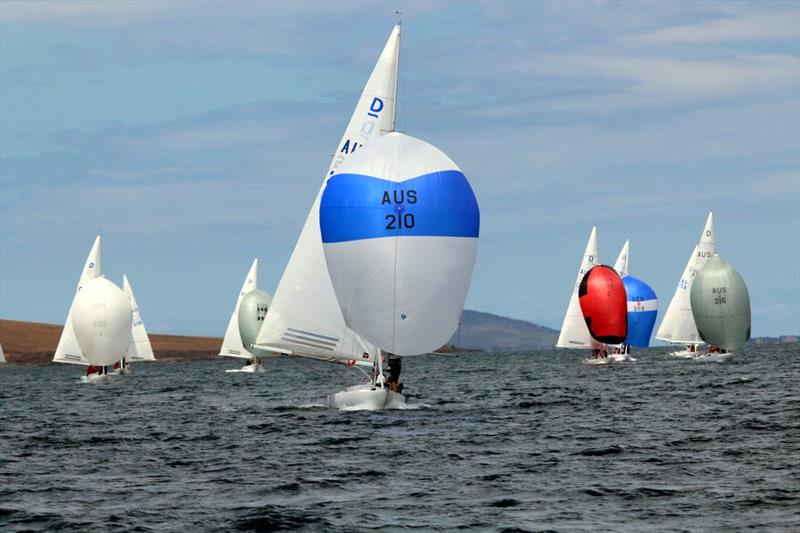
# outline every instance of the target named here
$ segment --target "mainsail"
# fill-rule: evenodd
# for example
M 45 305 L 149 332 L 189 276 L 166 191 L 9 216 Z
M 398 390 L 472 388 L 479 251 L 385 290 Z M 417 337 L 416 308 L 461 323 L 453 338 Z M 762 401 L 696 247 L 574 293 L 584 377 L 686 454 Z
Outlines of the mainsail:
M 258 258 L 255 258 L 246 277 L 239 294 L 225 334 L 219 355 L 222 356 L 250 359 L 252 355 L 242 344 L 238 323 L 238 315 L 241 302 L 245 295 L 257 288 L 258 262 Z
M 622 278 L 628 274 L 629 266 L 629 240 L 626 240 L 618 256 L 614 265 L 614 269 L 618 274 Z
M 85 358 L 77 340 L 72 322 L 72 315 L 75 298 L 74 296 L 53 360 L 55 362 L 88 365 L 89 361 Z M 75 294 L 76 297 L 78 293 L 86 283 L 101 276 L 102 272 L 101 263 L 101 238 L 98 234 L 84 265 Z
M 394 27 L 357 104 L 306 220 L 294 250 L 278 285 L 272 303 L 256 340 L 257 347 L 274 352 L 320 359 L 373 362 L 378 350 L 360 338 L 346 325 L 337 301 L 326 265 L 321 239 L 319 220 L 320 199 L 327 180 L 350 155 L 372 140 L 395 129 L 395 108 L 399 59 L 400 29 L 399 24 Z
M 414 355 L 427 353 L 444 345 L 457 328 L 469 287 L 477 251 L 480 221 L 479 208 L 473 190 L 463 173 L 447 155 L 428 143 L 400 133 L 390 133 L 375 141 L 346 162 L 328 182 L 321 201 L 320 224 L 326 260 L 333 286 L 347 325 L 372 344 L 395 355 Z
M 674 294 L 656 334 L 657 339 L 668 342 L 686 344 L 698 344 L 703 342 L 697 330 L 691 308 L 690 293 L 693 282 L 698 272 L 713 255 L 716 251 L 715 245 L 713 212 L 710 212 L 698 244 L 695 248 L 687 263 Z
M 123 291 L 127 296 L 130 302 L 132 309 L 132 321 L 131 332 L 132 336 L 125 358 L 128 363 L 133 362 L 154 361 L 155 359 L 149 338 L 144 324 L 131 286 L 126 275 L 123 275 Z
M 584 319 L 580 306 L 578 292 L 579 286 L 585 275 L 590 269 L 599 263 L 597 242 L 596 227 L 593 226 L 581 263 L 568 307 L 565 315 L 556 347 L 564 348 L 587 349 L 597 348 L 599 344 L 591 336 Z

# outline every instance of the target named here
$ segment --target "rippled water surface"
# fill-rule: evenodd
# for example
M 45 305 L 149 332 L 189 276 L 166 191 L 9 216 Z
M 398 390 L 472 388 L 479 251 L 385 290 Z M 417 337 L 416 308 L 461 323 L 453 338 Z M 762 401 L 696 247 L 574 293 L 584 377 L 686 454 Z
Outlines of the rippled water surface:
M 611 367 L 583 366 L 579 355 L 556 352 L 497 355 L 427 356 L 406 360 L 403 375 L 411 409 L 376 412 L 341 411 L 322 405 L 327 394 L 359 380 L 355 370 L 316 362 L 280 359 L 267 361 L 264 375 L 225 373 L 236 361 L 139 364 L 132 374 L 102 385 L 80 384 L 81 366 L 0 367 L 0 530 L 146 531 L 271 530 L 520 530 L 800 530 L 800 351 L 794 346 L 756 347 L 726 363 L 699 363 L 671 358 L 661 349 L 641 353 L 637 362 Z

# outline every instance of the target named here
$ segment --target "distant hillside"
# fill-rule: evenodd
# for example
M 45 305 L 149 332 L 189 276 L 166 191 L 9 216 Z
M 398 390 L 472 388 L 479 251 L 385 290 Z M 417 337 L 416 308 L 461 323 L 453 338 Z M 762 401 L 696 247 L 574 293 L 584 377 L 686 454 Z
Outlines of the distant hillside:
M 9 363 L 38 364 L 49 363 L 54 355 L 63 327 L 62 325 L 16 321 L 0 319 L 0 342 Z M 207 358 L 217 357 L 223 339 L 216 337 L 196 337 L 155 334 L 149 335 L 154 353 L 157 359 L 162 361 Z
M 449 343 L 462 348 L 477 349 L 488 351 L 519 351 L 544 348 L 550 348 L 556 343 L 559 331 L 539 325 L 524 320 L 514 319 L 488 313 L 469 310 L 465 310 L 462 316 L 460 326 Z

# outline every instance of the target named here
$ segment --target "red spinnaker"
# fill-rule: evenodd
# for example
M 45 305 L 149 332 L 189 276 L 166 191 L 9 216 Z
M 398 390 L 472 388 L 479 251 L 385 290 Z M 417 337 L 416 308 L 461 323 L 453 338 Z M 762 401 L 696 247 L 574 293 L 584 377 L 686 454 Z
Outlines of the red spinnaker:
M 598 265 L 589 270 L 581 281 L 579 288 L 579 301 L 582 312 L 590 333 L 595 340 L 607 344 L 619 344 L 625 341 L 627 334 L 627 301 L 626 292 L 622 280 L 613 268 L 603 265 Z

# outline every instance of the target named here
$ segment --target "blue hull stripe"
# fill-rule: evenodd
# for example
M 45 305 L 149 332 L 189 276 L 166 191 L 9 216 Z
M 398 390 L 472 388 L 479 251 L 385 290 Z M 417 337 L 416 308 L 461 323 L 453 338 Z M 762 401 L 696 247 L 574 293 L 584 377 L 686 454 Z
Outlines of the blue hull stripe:
M 463 173 L 453 170 L 436 172 L 416 177 L 399 183 L 361 174 L 335 174 L 327 183 L 320 205 L 320 226 L 323 243 L 333 243 L 377 238 L 407 236 L 467 237 L 477 238 L 479 234 L 480 214 L 474 193 Z

